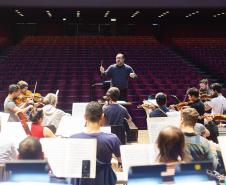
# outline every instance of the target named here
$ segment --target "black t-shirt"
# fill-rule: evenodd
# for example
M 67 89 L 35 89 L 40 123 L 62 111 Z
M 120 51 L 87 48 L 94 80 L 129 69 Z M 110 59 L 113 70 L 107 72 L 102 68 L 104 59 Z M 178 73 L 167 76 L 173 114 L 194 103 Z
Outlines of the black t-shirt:
M 199 114 L 200 116 L 204 115 L 205 111 L 204 103 L 199 99 L 194 102 L 188 104 L 190 107 L 196 109 L 196 110 Z M 200 123 L 204 123 L 204 119 L 199 119 L 198 122 Z

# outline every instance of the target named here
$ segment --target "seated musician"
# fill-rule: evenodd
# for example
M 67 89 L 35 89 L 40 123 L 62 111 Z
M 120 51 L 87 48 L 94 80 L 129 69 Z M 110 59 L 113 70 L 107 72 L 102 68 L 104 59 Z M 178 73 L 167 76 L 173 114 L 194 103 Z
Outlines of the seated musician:
M 197 88 L 194 87 L 187 90 L 188 100 L 189 98 L 188 106 L 192 108 L 196 109 L 196 110 L 199 114 L 200 117 L 198 118 L 198 122 L 203 124 L 204 122 L 204 118 L 201 116 L 203 116 L 205 112 L 205 108 L 203 103 L 200 99 L 199 96 L 199 92 Z
M 205 95 L 210 95 L 211 93 L 211 89 L 210 91 L 208 79 L 202 79 L 201 81 L 200 79 L 199 85 L 200 89 L 199 87 L 199 94 L 200 96 Z
M 18 86 L 19 85 L 13 84 L 11 86 L 10 84 L 8 91 L 8 95 L 5 100 L 4 103 L 4 112 L 9 113 L 10 115 L 9 120 L 7 121 L 12 122 L 19 122 L 20 120 L 18 116 L 17 115 L 18 112 L 26 113 L 28 111 L 34 106 L 32 105 L 28 105 L 27 107 L 23 108 L 17 106 L 15 102 L 16 98 L 20 95 L 20 90 Z
M 185 144 L 188 152 L 189 152 L 193 159 L 193 161 L 210 161 L 214 162 L 214 165 L 216 168 L 217 164 L 217 159 L 215 158 L 214 157 L 212 152 L 211 149 L 209 141 L 205 138 L 195 133 L 195 129 L 194 128 L 197 122 L 199 115 L 199 113 L 193 108 L 186 108 L 181 110 L 181 121 L 180 126 L 184 134 L 185 138 Z
M 166 105 L 167 101 L 167 97 L 166 94 L 165 94 L 161 92 L 157 93 L 155 97 L 157 105 L 158 105 L 154 110 L 150 111 L 149 116 L 150 117 L 167 117 L 166 111 L 167 112 L 169 112 L 169 110 Z
M 213 98 L 209 101 L 205 102 L 205 109 L 207 110 L 212 109 L 211 114 L 223 114 L 225 109 L 226 109 L 226 99 L 222 94 L 222 85 L 218 83 L 214 83 L 210 85 L 211 92 L 212 94 L 216 94 L 216 97 Z
M 32 122 L 31 129 L 31 136 L 39 139 L 41 138 L 48 137 L 55 137 L 55 136 L 52 131 L 48 128 L 43 126 L 43 116 L 44 118 L 43 110 L 38 108 L 37 109 L 33 109 L 30 114 L 30 121 Z
M 96 160 L 97 158 L 96 169 L 96 178 L 94 179 L 76 179 L 74 184 L 79 185 L 115 185 L 116 183 L 116 176 L 113 170 L 112 169 L 111 164 L 112 154 L 114 154 L 119 162 L 121 162 L 120 153 L 120 141 L 116 135 L 114 134 L 109 133 L 105 133 L 100 131 L 101 121 L 104 117 L 102 109 L 102 107 L 99 103 L 95 102 L 90 102 L 86 107 L 85 113 L 86 125 L 86 130 L 85 132 L 73 135 L 72 138 L 96 139 L 97 139 L 97 155 Z
M 188 162 L 192 159 L 190 155 L 185 149 L 185 138 L 181 129 L 175 127 L 169 126 L 161 130 L 157 139 L 157 146 L 159 150 L 159 153 L 156 160 L 157 163 L 166 163 L 167 165 L 167 169 L 166 173 L 162 174 L 167 176 L 170 175 L 174 175 L 175 171 L 176 164 L 182 162 Z
M 68 114 L 64 112 L 64 111 L 57 108 L 56 109 L 57 102 L 57 98 L 56 94 L 50 93 L 48 93 L 45 97 L 43 101 L 43 103 L 46 105 L 43 107 L 44 117 L 43 122 L 45 126 L 49 126 L 51 125 L 55 126 L 56 130 L 58 127 L 62 117 Z
M 128 120 L 132 120 L 132 119 L 126 108 L 119 104 L 117 102 L 120 96 L 120 92 L 118 88 L 116 87 L 112 87 L 107 91 L 106 96 L 108 102 L 107 104 L 103 106 L 103 110 L 105 117 L 106 121 L 105 125 L 119 125 L 123 126 L 125 121 L 125 117 Z

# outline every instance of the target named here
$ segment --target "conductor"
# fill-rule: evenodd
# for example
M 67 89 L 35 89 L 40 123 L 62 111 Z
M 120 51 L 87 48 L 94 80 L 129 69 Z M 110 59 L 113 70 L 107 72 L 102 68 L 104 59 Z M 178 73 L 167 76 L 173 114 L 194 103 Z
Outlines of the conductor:
M 137 76 L 132 68 L 128 65 L 124 63 L 125 59 L 125 58 L 124 54 L 120 53 L 119 52 L 116 56 L 116 64 L 113 64 L 108 67 L 106 71 L 105 70 L 101 63 L 100 70 L 101 74 L 107 77 L 110 77 L 111 79 L 111 86 L 113 87 L 117 87 L 120 91 L 120 96 L 119 100 L 122 100 L 127 101 L 128 87 L 128 78 L 136 78 Z

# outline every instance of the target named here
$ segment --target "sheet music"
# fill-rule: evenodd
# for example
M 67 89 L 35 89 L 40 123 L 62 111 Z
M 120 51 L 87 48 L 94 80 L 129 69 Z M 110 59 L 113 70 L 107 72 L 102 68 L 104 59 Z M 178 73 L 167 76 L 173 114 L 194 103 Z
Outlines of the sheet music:
M 2 135 L 7 137 L 11 139 L 14 143 L 17 148 L 19 147 L 20 142 L 26 138 L 27 136 L 23 128 L 21 123 L 19 122 L 9 122 L 2 124 L 1 129 L 1 133 Z M 32 123 L 28 123 L 29 128 L 31 124 Z
M 77 178 L 81 178 L 82 176 L 82 161 L 85 160 L 90 160 L 90 178 L 95 178 L 96 172 L 96 153 L 97 143 L 96 139 L 90 139 L 58 138 L 45 138 L 40 140 L 43 148 L 44 153 L 47 158 L 54 175 L 58 177 Z
M 133 166 L 137 166 L 154 164 L 154 162 L 158 154 L 158 151 L 154 144 L 135 144 L 133 145 L 124 145 L 120 146 L 121 157 L 122 161 L 123 170 L 124 174 L 124 178 L 127 179 L 128 177 L 128 173 L 129 167 Z
M 74 134 L 79 133 L 84 131 L 85 126 L 85 122 L 84 118 L 78 119 L 80 118 L 76 118 L 68 115 L 64 115 L 66 116 L 63 116 L 60 122 L 56 132 L 56 135 L 59 135 L 65 137 L 69 137 L 73 135 Z
M 85 111 L 85 109 L 88 103 L 87 102 L 83 103 L 85 102 L 81 103 L 73 103 L 72 110 L 72 116 L 79 119 L 84 119 Z
M 180 116 L 179 112 L 175 112 L 177 111 L 173 112 L 167 112 L 168 117 L 156 117 L 150 118 L 148 115 L 147 120 L 147 122 L 149 138 L 150 143 L 155 143 L 161 130 L 166 127 L 168 126 L 172 126 L 179 127 L 180 123 Z
M 221 151 L 224 164 L 225 168 L 226 166 L 226 136 L 219 136 L 218 139 L 219 144 Z
M 7 123 L 10 115 L 9 113 L 1 112 L 0 113 L 0 120 L 1 118 L 0 123 L 2 124 Z

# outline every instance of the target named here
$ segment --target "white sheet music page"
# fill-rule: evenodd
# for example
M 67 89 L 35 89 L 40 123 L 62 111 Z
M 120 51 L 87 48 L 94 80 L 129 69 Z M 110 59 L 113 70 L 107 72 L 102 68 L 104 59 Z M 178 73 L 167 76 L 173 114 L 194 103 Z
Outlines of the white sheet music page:
M 154 164 L 154 162 L 158 153 L 157 154 L 157 150 L 154 144 L 135 144 L 133 145 L 121 145 L 120 148 L 122 163 L 123 168 L 124 176 L 127 180 L 128 176 L 128 171 L 131 166 L 137 166 Z
M 74 134 L 78 133 L 83 132 L 85 127 L 85 123 L 84 119 L 79 119 L 68 115 L 64 115 L 66 116 L 63 116 L 60 122 L 56 132 L 56 135 L 65 137 L 69 137 L 73 135 Z
M 85 109 L 88 103 L 86 102 L 82 102 L 84 103 L 73 103 L 72 108 L 72 116 L 76 118 L 83 119 L 84 119 L 85 111 Z
M 226 136 L 220 136 L 218 137 L 219 145 L 221 150 L 222 156 L 224 162 L 224 166 L 226 166 Z
M 6 122 L 8 123 L 3 123 L 1 126 L 1 135 L 5 136 L 11 139 L 14 143 L 17 148 L 19 147 L 19 143 L 27 137 L 27 136 L 22 126 L 21 122 Z
M 9 113 L 1 112 L 0 113 L 0 119 L 1 119 L 0 123 L 2 124 L 7 123 L 10 115 Z
M 161 130 L 166 127 L 168 126 L 172 126 L 179 127 L 180 123 L 180 115 L 179 113 L 175 111 L 176 112 L 169 112 L 167 113 L 168 117 L 152 117 L 154 118 L 147 117 L 147 122 L 149 138 L 150 143 L 155 143 Z
M 81 178 L 82 176 L 82 161 L 85 160 L 89 160 L 90 162 L 90 178 L 95 178 L 96 172 L 96 153 L 97 143 L 96 139 L 90 139 L 58 138 L 42 138 L 41 142 L 45 156 L 46 156 L 51 168 L 54 175 L 58 177 L 77 178 Z

